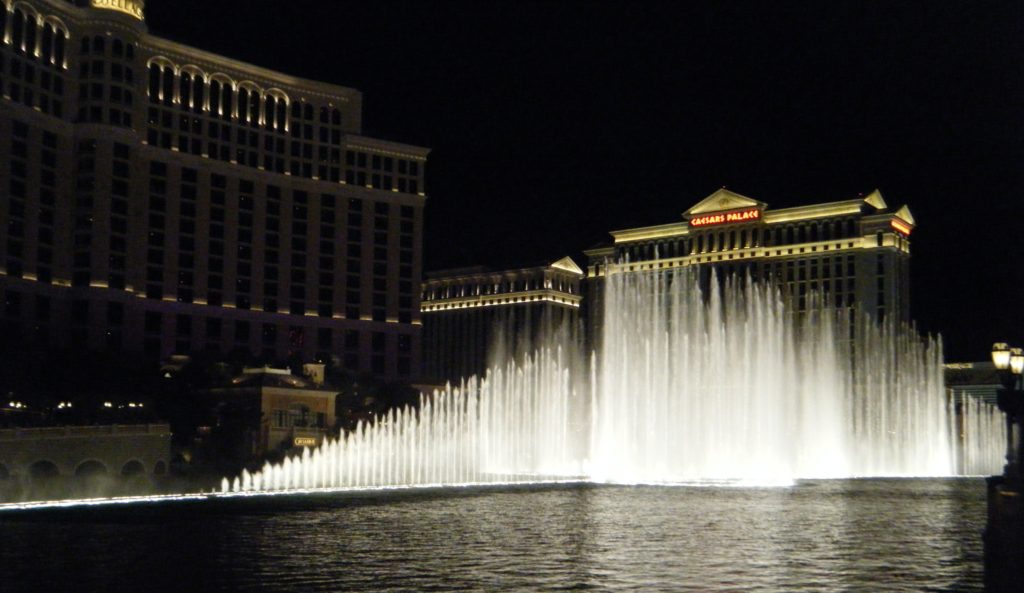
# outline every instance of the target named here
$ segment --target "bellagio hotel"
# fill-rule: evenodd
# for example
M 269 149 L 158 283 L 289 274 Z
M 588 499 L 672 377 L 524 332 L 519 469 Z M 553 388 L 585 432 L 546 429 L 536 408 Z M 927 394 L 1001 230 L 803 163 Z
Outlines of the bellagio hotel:
M 5 339 L 16 336 L 26 344 L 146 353 L 155 358 L 177 353 L 242 351 L 271 360 L 335 357 L 348 369 L 390 379 L 412 379 L 420 365 L 420 288 L 426 148 L 361 136 L 362 94 L 354 89 L 301 79 L 149 35 L 145 26 L 142 0 L 0 0 L 0 290 Z

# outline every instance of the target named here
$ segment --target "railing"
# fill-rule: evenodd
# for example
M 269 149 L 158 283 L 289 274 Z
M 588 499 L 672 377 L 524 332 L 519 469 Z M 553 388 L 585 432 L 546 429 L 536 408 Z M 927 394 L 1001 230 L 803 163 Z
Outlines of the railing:
M 93 437 L 100 436 L 111 436 L 157 434 L 162 435 L 171 433 L 169 424 L 115 425 L 77 426 L 29 428 L 0 429 L 0 441 Z

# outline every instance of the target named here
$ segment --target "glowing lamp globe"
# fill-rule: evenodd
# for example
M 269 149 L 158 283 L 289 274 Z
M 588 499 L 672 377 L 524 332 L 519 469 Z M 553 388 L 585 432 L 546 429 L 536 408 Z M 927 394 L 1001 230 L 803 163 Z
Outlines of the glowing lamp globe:
M 1024 371 L 1024 351 L 1020 348 L 1013 348 L 1011 351 L 1009 365 L 1012 372 L 1019 375 Z
M 996 368 L 1000 370 L 1005 370 L 1009 367 L 1011 354 L 1010 349 L 1007 343 L 994 343 L 992 349 L 992 359 Z

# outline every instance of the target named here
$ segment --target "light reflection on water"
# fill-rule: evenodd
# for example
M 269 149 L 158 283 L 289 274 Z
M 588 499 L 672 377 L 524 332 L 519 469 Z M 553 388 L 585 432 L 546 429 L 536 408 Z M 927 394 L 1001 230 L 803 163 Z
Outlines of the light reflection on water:
M 208 501 L 100 509 L 95 508 L 0 515 L 0 562 L 5 568 L 2 591 L 68 590 L 85 591 L 529 591 L 576 590 L 613 591 L 981 591 L 981 531 L 984 521 L 984 481 L 962 480 L 866 480 L 800 483 L 796 487 L 772 489 L 586 486 L 407 492 Z

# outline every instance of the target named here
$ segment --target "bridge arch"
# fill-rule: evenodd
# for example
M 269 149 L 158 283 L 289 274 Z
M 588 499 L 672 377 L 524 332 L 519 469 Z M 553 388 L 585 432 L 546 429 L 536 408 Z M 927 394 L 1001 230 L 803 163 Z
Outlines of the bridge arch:
M 79 463 L 75 470 L 75 476 L 89 478 L 108 475 L 107 466 L 98 460 L 90 459 Z
M 52 478 L 59 476 L 60 472 L 57 465 L 53 462 L 45 459 L 39 460 L 31 464 L 28 469 L 29 478 L 36 480 L 40 480 Z
M 141 475 L 145 473 L 145 468 L 141 461 L 133 459 L 123 464 L 120 472 L 122 476 L 130 477 L 131 476 Z

